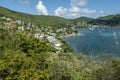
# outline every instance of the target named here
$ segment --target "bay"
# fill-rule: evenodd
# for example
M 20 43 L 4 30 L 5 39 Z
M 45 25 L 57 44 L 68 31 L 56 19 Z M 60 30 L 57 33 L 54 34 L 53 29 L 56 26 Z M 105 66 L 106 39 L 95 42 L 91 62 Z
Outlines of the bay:
M 85 54 L 89 56 L 98 55 L 108 55 L 108 54 L 110 55 L 119 57 L 120 55 L 120 28 L 90 28 L 86 29 L 81 29 L 77 31 L 81 34 L 79 36 L 75 36 L 64 38 L 62 39 L 67 42 L 69 46 L 71 46 L 73 48 L 75 53 L 81 53 Z

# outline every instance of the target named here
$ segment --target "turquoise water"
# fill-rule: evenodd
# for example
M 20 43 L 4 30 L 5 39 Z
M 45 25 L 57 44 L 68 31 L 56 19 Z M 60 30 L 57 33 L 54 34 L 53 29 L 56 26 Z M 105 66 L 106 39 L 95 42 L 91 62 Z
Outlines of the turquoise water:
M 84 54 L 90 55 L 105 54 L 111 54 L 116 56 L 120 56 L 120 28 L 91 28 L 87 29 L 81 29 L 77 31 L 82 35 L 78 36 L 77 36 L 65 38 L 64 39 L 74 50 L 75 53 L 79 53 L 82 52 Z

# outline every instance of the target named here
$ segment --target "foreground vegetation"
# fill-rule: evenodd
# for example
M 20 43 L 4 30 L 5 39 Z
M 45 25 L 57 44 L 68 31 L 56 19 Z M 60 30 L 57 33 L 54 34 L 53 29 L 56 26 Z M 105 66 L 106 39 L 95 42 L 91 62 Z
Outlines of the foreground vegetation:
M 29 37 L 17 31 L 9 30 L 0 30 L 0 79 L 7 80 L 120 80 L 120 59 L 113 59 L 111 58 L 100 61 L 99 62 L 93 61 L 81 54 L 69 54 L 61 53 L 57 54 L 55 53 L 55 49 L 53 48 L 46 42 L 33 37 Z

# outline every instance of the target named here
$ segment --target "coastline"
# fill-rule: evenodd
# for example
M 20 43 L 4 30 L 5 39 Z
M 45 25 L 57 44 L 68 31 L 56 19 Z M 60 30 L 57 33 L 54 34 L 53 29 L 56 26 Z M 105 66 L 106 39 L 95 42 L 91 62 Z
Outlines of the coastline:
M 80 36 L 82 34 L 78 33 L 71 33 L 73 34 L 69 34 L 61 36 L 60 37 L 60 38 L 64 38 L 76 36 Z

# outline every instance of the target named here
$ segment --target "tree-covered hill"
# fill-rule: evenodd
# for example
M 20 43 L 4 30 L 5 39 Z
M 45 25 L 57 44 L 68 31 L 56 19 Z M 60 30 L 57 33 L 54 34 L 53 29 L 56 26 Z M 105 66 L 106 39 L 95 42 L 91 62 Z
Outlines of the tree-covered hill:
M 94 20 L 94 18 L 84 17 L 80 17 L 72 20 L 74 21 L 72 22 L 88 22 Z
M 70 22 L 68 21 L 70 20 L 59 17 L 55 16 L 50 16 L 36 15 L 29 14 L 18 12 L 13 11 L 3 7 L 0 7 L 0 15 L 1 17 L 4 16 L 14 19 L 19 19 L 24 21 L 33 23 L 37 25 L 48 26 L 54 26 L 65 23 L 66 24 Z
M 120 24 L 120 14 L 116 14 L 118 15 L 110 15 L 102 17 L 100 17 L 89 22 L 90 24 L 99 25 L 112 26 L 119 26 Z
M 78 22 L 87 22 L 87 24 L 95 25 L 99 25 L 112 26 L 119 26 L 120 24 L 120 14 L 114 15 L 110 15 L 102 17 L 96 18 L 97 19 L 86 17 L 82 17 L 74 19 L 67 19 L 55 16 L 51 16 L 37 15 L 28 14 L 14 11 L 8 9 L 0 6 L 0 17 L 4 16 L 17 20 L 15 19 L 19 19 L 22 20 L 26 22 L 30 22 L 35 24 L 39 26 L 46 26 L 44 27 L 49 26 L 56 28 L 54 27 L 63 27 L 61 26 L 65 27 L 65 25 L 70 24 L 76 24 Z
M 18 18 L 18 15 L 16 14 L 12 11 L 6 8 L 0 6 L 0 16 L 3 17 L 3 16 L 10 17 L 16 19 L 14 18 Z

